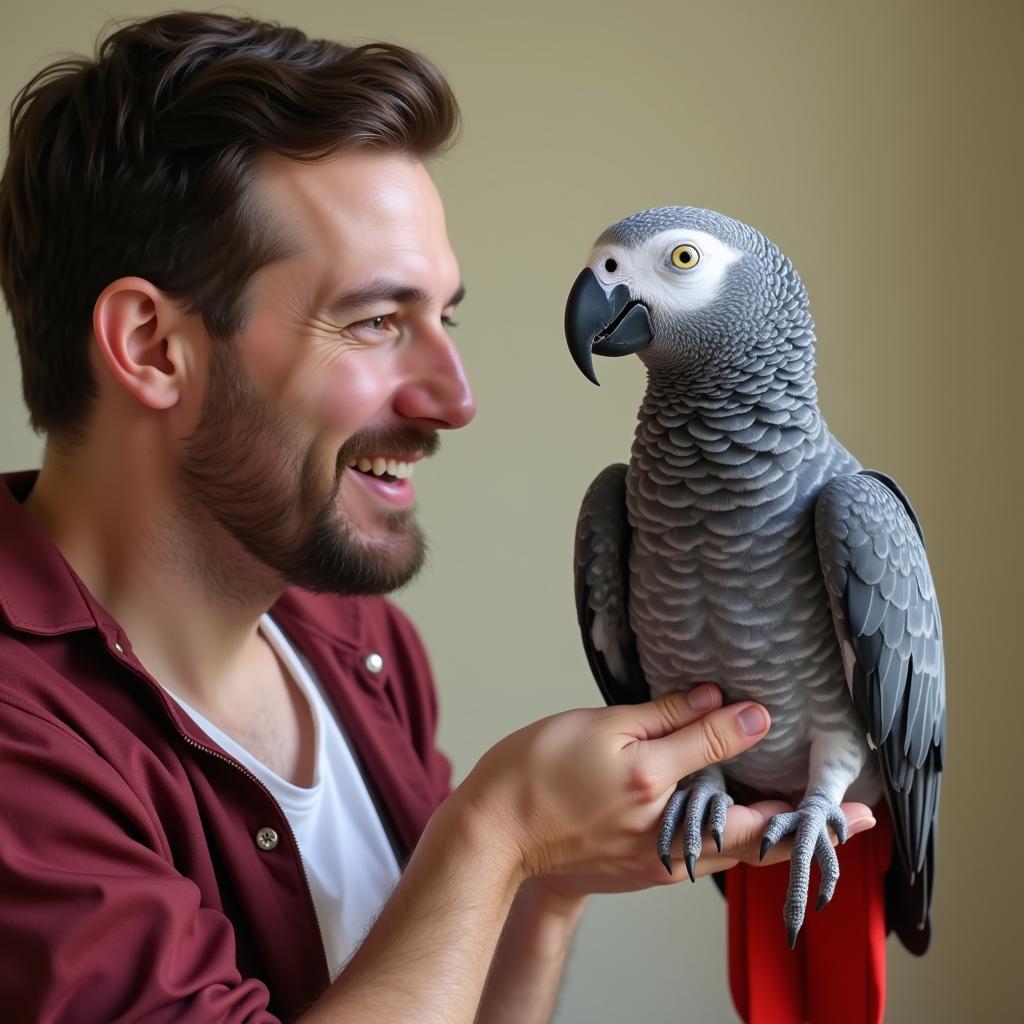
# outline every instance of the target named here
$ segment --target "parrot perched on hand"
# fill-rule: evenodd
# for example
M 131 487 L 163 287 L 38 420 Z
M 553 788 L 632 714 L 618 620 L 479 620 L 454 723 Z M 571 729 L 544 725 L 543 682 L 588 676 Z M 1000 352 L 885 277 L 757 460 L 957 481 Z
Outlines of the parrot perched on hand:
M 565 332 L 575 365 L 596 385 L 592 356 L 638 354 L 648 373 L 629 464 L 609 466 L 597 476 L 582 502 L 576 532 L 574 589 L 585 651 L 602 694 L 609 703 L 638 702 L 713 680 L 728 701 L 757 700 L 771 713 L 772 728 L 757 747 L 680 782 L 665 811 L 657 850 L 671 872 L 670 846 L 679 832 L 691 880 L 706 827 L 718 845 L 733 796 L 781 796 L 797 807 L 770 819 L 760 853 L 787 836 L 795 837 L 790 863 L 758 868 L 741 865 L 722 876 L 729 906 L 730 983 L 737 1008 L 748 1024 L 815 1021 L 875 1023 L 884 1011 L 885 936 L 892 929 L 913 954 L 928 948 L 940 780 L 945 755 L 946 713 L 941 620 L 921 529 L 910 503 L 892 478 L 867 470 L 831 435 L 817 407 L 813 328 L 806 291 L 788 258 L 758 230 L 718 213 L 693 207 L 664 207 L 633 214 L 604 231 L 569 293 Z M 836 853 L 827 828 L 845 840 L 844 798 L 872 805 L 880 824 Z M 833 904 L 807 922 L 801 949 L 791 953 L 804 920 L 812 861 L 820 871 L 818 908 Z

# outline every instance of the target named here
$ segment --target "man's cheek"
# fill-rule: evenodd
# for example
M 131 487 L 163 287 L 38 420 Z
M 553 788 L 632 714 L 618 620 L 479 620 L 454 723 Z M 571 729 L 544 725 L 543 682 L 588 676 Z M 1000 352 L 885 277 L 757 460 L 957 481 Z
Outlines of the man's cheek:
M 343 430 L 347 434 L 354 433 L 369 424 L 387 404 L 391 391 L 387 378 L 369 368 L 349 366 L 335 371 L 328 371 L 316 382 L 314 404 L 325 426 Z

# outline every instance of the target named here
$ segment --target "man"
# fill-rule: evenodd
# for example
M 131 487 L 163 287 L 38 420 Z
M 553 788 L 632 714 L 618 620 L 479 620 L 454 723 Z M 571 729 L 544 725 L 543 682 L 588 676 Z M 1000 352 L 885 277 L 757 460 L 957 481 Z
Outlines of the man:
M 102 43 L 97 61 L 65 62 L 41 72 L 16 99 L 0 204 L 0 278 L 15 327 L 32 425 L 48 436 L 42 471 L 8 476 L 0 490 L 0 988 L 7 1019 L 42 1021 L 538 1021 L 549 1017 L 570 938 L 589 892 L 628 890 L 671 881 L 652 853 L 657 817 L 677 778 L 756 743 L 770 723 L 757 704 L 721 708 L 716 688 L 637 707 L 567 712 L 524 729 L 495 745 L 450 796 L 448 764 L 434 746 L 435 698 L 423 647 L 408 621 L 380 596 L 409 580 L 421 565 L 424 545 L 412 515 L 412 467 L 436 449 L 438 431 L 467 425 L 475 404 L 447 327 L 462 290 L 439 199 L 422 161 L 452 137 L 457 109 L 445 81 L 427 60 L 394 46 L 347 48 L 269 24 L 182 12 L 124 27 Z M 776 804 L 732 811 L 723 856 L 702 858 L 703 872 L 755 857 L 755 841 Z M 865 808 L 851 809 L 852 832 L 871 823 Z

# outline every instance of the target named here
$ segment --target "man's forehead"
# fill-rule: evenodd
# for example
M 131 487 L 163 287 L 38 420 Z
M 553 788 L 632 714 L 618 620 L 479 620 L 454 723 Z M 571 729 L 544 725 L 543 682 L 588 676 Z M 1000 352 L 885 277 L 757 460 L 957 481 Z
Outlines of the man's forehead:
M 335 305 L 342 294 L 363 289 L 385 278 L 398 290 L 411 289 L 445 300 L 458 285 L 458 266 L 448 241 L 443 208 L 436 189 L 421 162 L 407 155 L 356 151 L 314 162 L 305 162 L 269 155 L 258 168 L 256 191 L 261 212 L 273 219 L 276 236 L 285 240 L 286 258 L 275 267 L 309 294 L 312 306 Z
M 262 159 L 257 170 L 257 187 L 265 204 L 293 230 L 313 243 L 343 240 L 357 234 L 390 231 L 436 232 L 444 229 L 443 207 L 433 183 L 421 162 L 407 154 L 354 150 L 315 161 L 299 161 L 273 154 Z

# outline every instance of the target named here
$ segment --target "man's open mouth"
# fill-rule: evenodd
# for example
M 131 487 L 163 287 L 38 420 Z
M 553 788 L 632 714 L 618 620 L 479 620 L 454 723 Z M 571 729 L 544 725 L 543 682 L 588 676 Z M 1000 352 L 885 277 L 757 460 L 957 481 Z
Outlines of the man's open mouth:
M 414 471 L 414 461 L 406 461 L 397 457 L 381 455 L 359 457 L 351 460 L 347 463 L 348 467 L 370 476 L 376 477 L 386 482 L 393 482 L 411 477 Z

